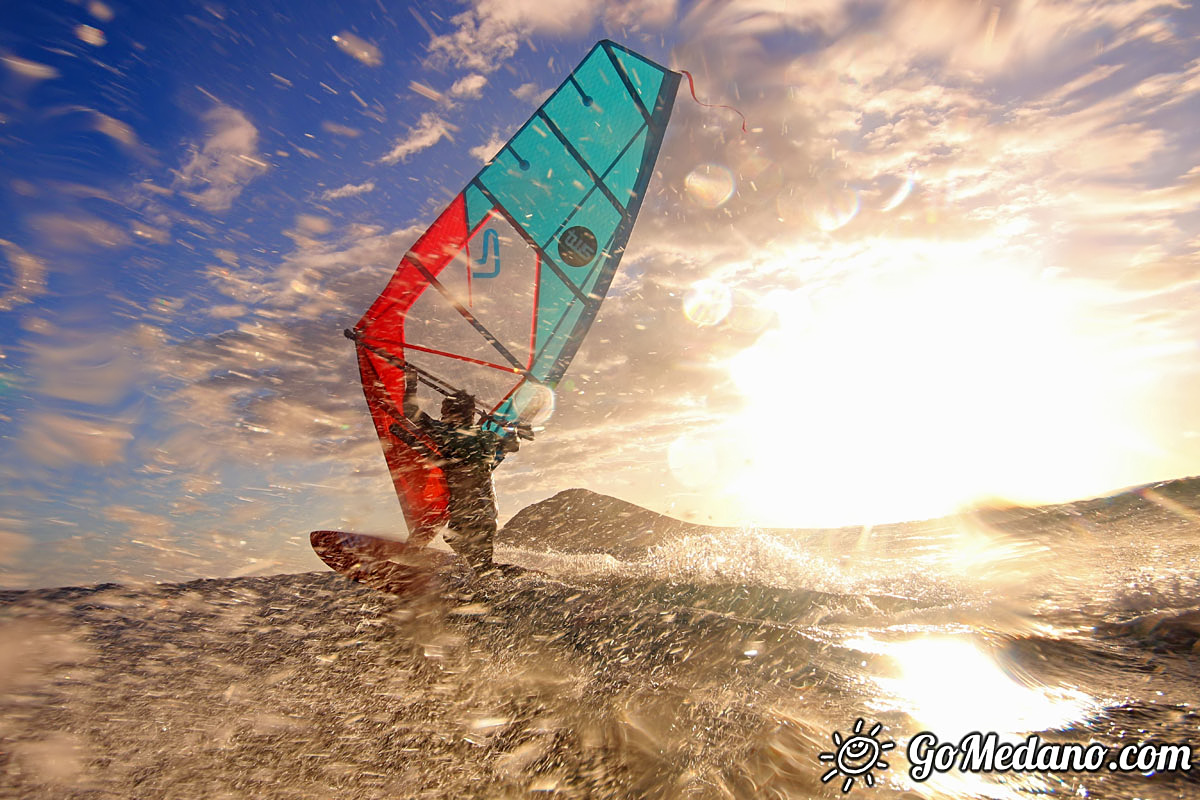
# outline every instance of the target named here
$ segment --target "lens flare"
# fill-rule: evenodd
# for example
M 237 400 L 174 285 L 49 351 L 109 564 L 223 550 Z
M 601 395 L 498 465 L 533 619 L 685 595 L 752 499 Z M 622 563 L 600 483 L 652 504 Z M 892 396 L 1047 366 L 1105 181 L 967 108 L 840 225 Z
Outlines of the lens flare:
M 859 191 L 847 187 L 839 188 L 814 188 L 794 189 L 779 194 L 776 199 L 776 208 L 779 219 L 784 222 L 795 223 L 809 222 L 822 231 L 831 232 L 842 228 L 858 215 L 861 205 Z
M 809 197 L 807 206 L 808 216 L 819 229 L 828 232 L 835 231 L 843 227 L 856 217 L 861 207 L 860 197 L 858 191 L 846 188 L 818 191 Z
M 517 412 L 518 418 L 523 424 L 538 425 L 545 423 L 553 414 L 555 407 L 555 393 L 546 385 L 526 382 L 519 388 L 512 398 L 514 408 Z
M 763 196 L 772 196 L 777 194 L 782 188 L 784 184 L 784 175 L 780 166 L 760 153 L 752 153 L 737 161 L 736 168 L 743 187 L 748 187 L 753 191 Z
M 731 290 L 721 282 L 713 280 L 703 280 L 697 282 L 690 287 L 683 297 L 683 310 L 689 320 L 700 327 L 706 327 L 720 324 L 729 314 L 734 305 Z
M 709 209 L 721 208 L 733 195 L 736 187 L 734 176 L 728 168 L 718 164 L 700 164 L 685 178 L 685 186 L 688 197 L 699 206 Z
M 889 212 L 896 209 L 905 202 L 915 187 L 915 182 L 913 174 L 909 173 L 900 185 L 886 202 L 879 208 L 883 212 Z
M 738 289 L 733 292 L 732 307 L 726 318 L 726 323 L 732 328 L 740 333 L 758 335 L 765 332 L 775 319 L 775 313 L 764 303 L 762 298 L 755 293 L 744 289 Z

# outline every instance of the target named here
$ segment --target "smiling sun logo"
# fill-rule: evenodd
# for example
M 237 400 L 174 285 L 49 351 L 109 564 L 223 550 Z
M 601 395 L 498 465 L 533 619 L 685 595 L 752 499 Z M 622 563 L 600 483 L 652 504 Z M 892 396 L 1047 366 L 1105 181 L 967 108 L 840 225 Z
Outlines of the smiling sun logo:
M 888 763 L 881 758 L 882 754 L 896 746 L 893 741 L 881 741 L 875 737 L 884 727 L 878 722 L 863 734 L 864 720 L 860 718 L 855 721 L 850 737 L 843 739 L 839 731 L 832 734 L 833 745 L 837 748 L 834 752 L 822 752 L 818 759 L 823 762 L 833 762 L 833 766 L 821 777 L 821 782 L 828 782 L 838 775 L 846 776 L 841 788 L 842 793 L 848 793 L 853 786 L 856 778 L 861 776 L 867 787 L 873 787 L 875 782 L 872 770 L 876 769 L 883 770 L 888 768 Z

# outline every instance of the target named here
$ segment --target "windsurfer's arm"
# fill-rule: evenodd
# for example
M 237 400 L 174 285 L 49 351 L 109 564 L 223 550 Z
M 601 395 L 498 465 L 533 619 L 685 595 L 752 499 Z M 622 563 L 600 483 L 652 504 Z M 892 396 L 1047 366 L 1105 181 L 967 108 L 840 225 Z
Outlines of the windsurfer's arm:
M 390 428 L 391 432 L 427 457 L 435 458 L 440 457 L 439 453 L 428 445 L 420 434 L 431 435 L 433 426 L 429 424 L 432 420 L 426 413 L 420 410 L 416 398 L 418 383 L 418 377 L 415 371 L 409 371 L 405 376 L 405 389 L 402 407 L 407 423 L 394 422 Z
M 492 469 L 498 466 L 508 454 L 517 452 L 519 448 L 519 443 L 515 435 L 510 435 L 506 436 L 488 432 L 490 433 L 486 434 L 494 440 L 494 446 L 492 462 Z
M 405 373 L 405 381 L 403 403 L 403 411 L 405 416 L 411 419 L 416 419 L 420 413 L 416 398 L 416 394 L 418 386 L 418 377 L 416 371 L 411 369 Z
M 431 432 L 433 418 L 420 409 L 416 397 L 418 385 L 418 377 L 416 371 L 409 371 L 405 377 L 405 391 L 402 406 L 404 416 L 414 424 L 422 432 L 427 434 Z
M 530 426 L 518 423 L 509 434 L 499 436 L 499 440 L 496 445 L 495 463 L 498 465 L 508 454 L 518 452 L 520 445 L 520 439 L 534 440 L 533 432 Z
M 440 459 L 442 454 L 432 447 L 420 436 L 409 430 L 399 422 L 394 422 L 390 427 L 391 433 L 399 439 L 417 451 L 424 456 L 431 459 Z

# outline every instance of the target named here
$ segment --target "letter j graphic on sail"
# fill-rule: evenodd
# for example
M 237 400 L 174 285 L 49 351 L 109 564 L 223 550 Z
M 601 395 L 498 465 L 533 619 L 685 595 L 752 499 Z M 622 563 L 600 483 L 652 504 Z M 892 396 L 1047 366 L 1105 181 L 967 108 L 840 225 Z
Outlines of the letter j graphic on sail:
M 501 266 L 500 255 L 500 241 L 498 232 L 492 228 L 484 231 L 482 239 L 482 252 L 474 262 L 479 265 L 486 265 L 489 253 L 493 255 L 493 268 L 491 272 L 473 271 L 472 276 L 476 278 L 493 278 L 499 275 Z

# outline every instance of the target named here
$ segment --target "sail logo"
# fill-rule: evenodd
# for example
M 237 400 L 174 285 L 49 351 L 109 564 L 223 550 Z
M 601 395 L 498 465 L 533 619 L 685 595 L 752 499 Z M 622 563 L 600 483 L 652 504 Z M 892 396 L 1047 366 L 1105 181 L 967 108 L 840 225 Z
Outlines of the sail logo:
M 559 238 L 558 253 L 563 262 L 572 267 L 583 267 L 590 263 L 595 258 L 597 251 L 597 239 L 591 230 L 582 226 L 575 226 L 565 230 Z
M 488 229 L 483 232 L 482 245 L 482 253 L 474 260 L 477 265 L 486 265 L 490 251 L 493 255 L 493 267 L 492 272 L 472 271 L 472 276 L 478 278 L 494 278 L 500 274 L 500 240 L 499 233 L 493 229 Z

